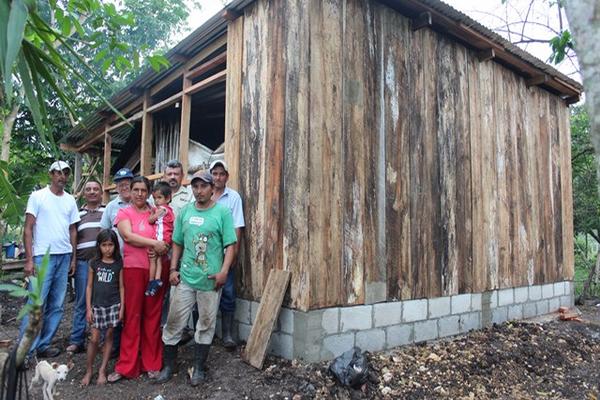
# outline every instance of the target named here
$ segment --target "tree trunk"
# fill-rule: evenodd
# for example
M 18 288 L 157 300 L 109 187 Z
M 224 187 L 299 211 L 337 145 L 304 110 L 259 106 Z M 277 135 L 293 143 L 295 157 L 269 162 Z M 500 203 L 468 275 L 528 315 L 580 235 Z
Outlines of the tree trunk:
M 585 92 L 585 101 L 590 119 L 591 129 L 591 140 L 595 149 L 597 170 L 600 177 L 600 39 L 600 0 L 567 0 L 565 4 L 565 8 L 576 46 L 576 51 L 581 70 Z
M 3 125 L 3 132 L 2 147 L 0 156 L 0 160 L 8 162 L 10 153 L 10 143 L 12 135 L 12 131 L 19 109 L 19 102 L 14 100 L 14 104 L 8 115 L 5 117 Z

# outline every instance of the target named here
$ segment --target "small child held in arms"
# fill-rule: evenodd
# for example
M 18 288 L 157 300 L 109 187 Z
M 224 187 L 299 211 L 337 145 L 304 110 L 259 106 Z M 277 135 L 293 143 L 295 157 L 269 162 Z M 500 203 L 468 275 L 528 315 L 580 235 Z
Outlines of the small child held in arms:
M 106 368 L 112 351 L 113 335 L 113 330 L 123 318 L 124 312 L 124 306 L 123 265 L 120 253 L 117 235 L 112 229 L 104 229 L 99 232 L 96 242 L 96 255 L 90 262 L 88 269 L 88 275 L 86 295 L 86 317 L 91 326 L 91 338 L 87 350 L 87 362 L 86 373 L 81 382 L 84 386 L 89 384 L 93 371 L 93 365 L 101 339 L 101 331 L 106 329 L 102 354 L 102 361 L 98 375 L 97 384 L 105 384 L 107 379 Z
M 174 226 L 174 213 L 169 204 L 171 200 L 171 188 L 167 182 L 160 181 L 155 184 L 152 193 L 154 203 L 156 207 L 151 214 L 149 218 L 149 222 L 154 225 L 156 234 L 156 239 L 170 244 Z M 145 295 L 148 296 L 154 296 L 162 285 L 161 275 L 162 265 L 160 256 L 155 256 L 151 255 L 150 260 L 149 283 Z

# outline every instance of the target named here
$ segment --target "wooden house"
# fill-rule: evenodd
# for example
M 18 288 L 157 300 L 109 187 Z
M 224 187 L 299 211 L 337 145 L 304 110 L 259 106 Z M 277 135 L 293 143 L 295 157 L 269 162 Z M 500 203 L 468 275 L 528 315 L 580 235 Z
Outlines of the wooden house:
M 62 148 L 103 157 L 105 185 L 109 185 L 112 171 L 126 164 L 147 175 L 160 172 L 167 153 L 182 160 L 187 169 L 190 138 L 214 150 L 224 142 L 224 155 L 230 167 L 230 185 L 241 193 L 247 223 L 238 273 L 238 320 L 240 338 L 246 338 L 270 269 L 291 270 L 291 282 L 270 348 L 277 354 L 311 360 L 331 358 L 355 344 L 373 350 L 460 333 L 495 322 L 547 313 L 573 302 L 573 228 L 570 153 L 569 104 L 579 100 L 581 85 L 516 47 L 463 14 L 437 0 L 234 0 L 228 8 L 208 21 L 166 54 L 173 65 L 163 72 L 146 71 L 112 100 L 127 119 L 123 122 L 105 106 L 68 134 Z

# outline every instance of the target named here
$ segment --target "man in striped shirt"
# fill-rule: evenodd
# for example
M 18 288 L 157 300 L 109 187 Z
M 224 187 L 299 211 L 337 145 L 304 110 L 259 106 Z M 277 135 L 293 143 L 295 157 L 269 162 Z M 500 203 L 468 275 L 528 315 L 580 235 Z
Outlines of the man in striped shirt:
M 74 272 L 75 292 L 75 302 L 72 329 L 67 352 L 74 353 L 83 351 L 85 346 L 86 318 L 86 292 L 88 272 L 88 263 L 95 255 L 96 236 L 102 228 L 100 223 L 105 207 L 101 204 L 102 192 L 102 188 L 100 183 L 95 180 L 89 180 L 82 191 L 86 202 L 80 209 L 79 213 L 80 221 L 77 225 L 77 261 L 76 268 Z

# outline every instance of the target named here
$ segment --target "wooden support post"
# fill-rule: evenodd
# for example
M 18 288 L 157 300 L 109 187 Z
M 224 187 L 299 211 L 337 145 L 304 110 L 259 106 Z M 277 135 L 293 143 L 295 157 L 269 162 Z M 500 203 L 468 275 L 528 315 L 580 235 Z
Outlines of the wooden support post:
M 543 84 L 548 82 L 548 75 L 544 74 L 540 74 L 542 75 L 535 76 L 527 80 L 526 83 L 527 87 L 536 86 Z
M 183 83 L 183 92 L 181 110 L 179 154 L 179 159 L 183 167 L 184 178 L 186 178 L 189 164 L 188 154 L 190 130 L 191 104 L 192 101 L 191 94 L 185 94 L 185 90 L 190 87 L 192 83 L 191 79 L 184 78 Z
M 240 188 L 239 175 L 240 141 L 241 122 L 242 88 L 243 31 L 244 18 L 240 18 L 228 24 L 227 39 L 228 44 L 227 55 L 226 99 L 225 110 L 225 133 L 224 137 L 225 147 L 224 155 L 229 169 L 229 173 L 228 186 L 236 190 Z
M 429 11 L 419 14 L 416 18 L 412 20 L 412 31 L 416 31 L 425 27 L 429 27 L 432 26 L 432 15 Z
M 103 170 L 103 198 L 102 200 L 104 204 L 107 204 L 110 199 L 110 192 L 109 188 L 110 184 L 111 159 L 112 143 L 112 137 L 108 131 L 108 124 L 105 128 L 104 145 Z
M 74 167 L 74 181 L 73 186 L 74 190 L 74 194 L 75 196 L 76 192 L 80 190 L 80 187 L 82 175 L 82 154 L 78 152 L 78 153 L 75 154 Z
M 149 90 L 145 94 L 143 104 L 142 129 L 141 136 L 140 174 L 145 176 L 152 174 L 152 155 L 153 133 L 153 117 L 152 113 L 147 111 L 152 102 Z
M 476 54 L 480 62 L 482 62 L 490 60 L 496 57 L 495 51 L 493 48 L 489 48 L 480 51 Z

